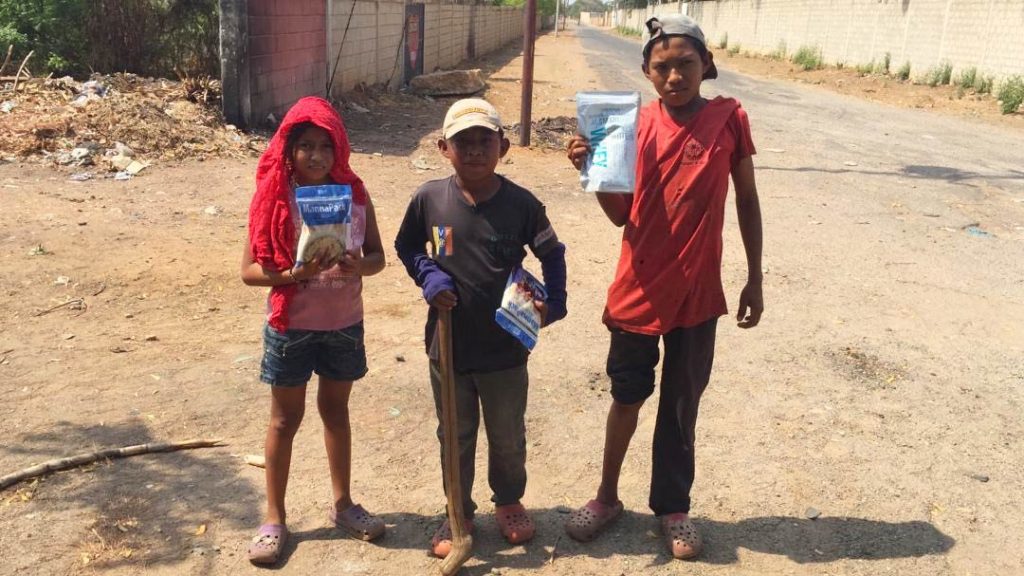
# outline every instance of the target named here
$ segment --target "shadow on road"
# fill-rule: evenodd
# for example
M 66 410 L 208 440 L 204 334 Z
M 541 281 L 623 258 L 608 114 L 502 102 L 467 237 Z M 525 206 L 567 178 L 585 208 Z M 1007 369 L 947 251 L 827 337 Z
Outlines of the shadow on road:
M 824 517 L 814 520 L 781 516 L 770 516 L 727 522 L 695 518 L 695 522 L 705 539 L 705 551 L 697 562 L 718 565 L 734 564 L 739 561 L 739 548 L 783 556 L 799 564 L 823 563 L 846 559 L 876 560 L 945 554 L 956 542 L 926 521 L 890 522 L 858 518 Z M 626 511 L 618 521 L 591 543 L 578 543 L 566 536 L 562 527 L 568 516 L 560 509 L 531 510 L 537 527 L 537 534 L 533 541 L 518 547 L 509 546 L 500 536 L 491 513 L 477 514 L 473 558 L 461 573 L 473 576 L 482 576 L 496 569 L 538 569 L 548 564 L 555 548 L 555 560 L 570 557 L 610 558 L 614 556 L 652 556 L 651 566 L 674 562 L 663 543 L 657 519 L 651 515 Z M 388 549 L 421 549 L 426 556 L 431 535 L 444 519 L 442 515 L 427 516 L 416 514 L 381 514 L 388 526 L 388 534 L 373 545 Z M 286 554 L 290 554 L 305 541 L 346 540 L 346 535 L 330 526 L 315 530 L 294 533 Z
M 67 525 L 66 544 L 73 546 L 92 568 L 147 565 L 174 565 L 183 561 L 192 547 L 207 545 L 208 539 L 194 539 L 209 527 L 222 523 L 232 526 L 255 526 L 258 512 L 253 504 L 260 501 L 262 494 L 238 474 L 238 468 L 217 448 L 147 454 L 92 464 L 45 476 L 35 487 L 34 514 L 53 528 L 61 524 Z M 57 421 L 47 432 L 17 438 L 0 449 L 9 456 L 8 461 L 24 461 L 25 465 L 95 450 L 173 440 L 166 438 L 156 438 L 141 420 L 115 424 L 86 426 Z M 213 570 L 216 555 L 207 554 L 197 573 L 207 573 Z M 28 483 L 8 487 L 3 496 L 32 485 Z M 83 524 L 80 516 L 71 511 L 80 511 L 87 521 Z

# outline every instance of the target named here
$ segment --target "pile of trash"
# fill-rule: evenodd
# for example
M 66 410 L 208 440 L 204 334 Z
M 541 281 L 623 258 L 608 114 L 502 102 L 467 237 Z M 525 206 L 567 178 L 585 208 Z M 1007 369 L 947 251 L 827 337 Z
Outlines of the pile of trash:
M 531 146 L 544 149 L 564 149 L 571 137 L 577 133 L 577 118 L 558 115 L 557 117 L 545 117 L 532 122 Z M 504 126 L 505 136 L 514 142 L 518 141 L 520 130 L 520 123 L 516 123 Z
M 88 81 L 80 83 L 70 78 L 34 78 L 15 87 L 10 83 L 0 85 L 0 159 L 35 159 L 73 169 L 96 167 L 118 173 L 120 177 L 131 177 L 153 162 L 164 160 L 202 159 L 217 157 L 247 157 L 259 155 L 265 146 L 265 139 L 244 133 L 225 123 L 219 105 L 219 81 L 187 79 L 181 82 L 140 77 L 132 74 L 116 74 L 108 76 L 95 75 Z

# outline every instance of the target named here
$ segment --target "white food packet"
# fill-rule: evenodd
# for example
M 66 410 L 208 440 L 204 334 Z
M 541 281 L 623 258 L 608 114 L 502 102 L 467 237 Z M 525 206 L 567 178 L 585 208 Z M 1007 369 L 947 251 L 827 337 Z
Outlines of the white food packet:
M 532 350 L 537 342 L 542 325 L 541 315 L 534 304 L 534 300 L 547 301 L 547 291 L 539 280 L 521 267 L 515 267 L 510 274 L 502 299 L 501 306 L 496 310 L 495 319 L 500 326 L 514 336 L 528 349 Z
M 637 124 L 641 100 L 639 92 L 580 92 L 576 94 L 578 132 L 589 140 L 592 151 L 586 160 L 580 175 L 581 184 L 586 192 L 603 192 L 634 193 L 637 152 Z
M 297 252 L 297 265 L 301 265 L 318 254 L 328 261 L 337 261 L 352 244 L 351 231 L 352 205 L 352 188 L 347 185 L 298 186 L 295 190 L 296 203 L 302 220 L 302 225 Z

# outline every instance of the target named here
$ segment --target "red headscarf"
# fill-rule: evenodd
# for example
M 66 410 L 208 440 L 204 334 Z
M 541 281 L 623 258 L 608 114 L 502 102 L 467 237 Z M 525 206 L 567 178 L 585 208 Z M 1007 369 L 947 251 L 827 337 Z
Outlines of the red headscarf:
M 341 117 L 326 100 L 316 97 L 307 97 L 300 100 L 289 110 L 259 161 L 256 178 L 257 188 L 249 208 L 249 242 L 254 261 L 264 268 L 277 271 L 287 270 L 294 266 L 298 232 L 294 226 L 291 211 L 292 204 L 291 173 L 285 154 L 286 141 L 291 130 L 297 124 L 310 122 L 330 133 L 334 149 L 334 163 L 329 174 L 334 183 L 351 185 L 354 204 L 366 203 L 366 192 L 362 182 L 349 166 L 350 146 Z M 280 333 L 288 328 L 288 305 L 297 288 L 294 284 L 273 287 L 270 294 L 270 312 L 268 323 Z

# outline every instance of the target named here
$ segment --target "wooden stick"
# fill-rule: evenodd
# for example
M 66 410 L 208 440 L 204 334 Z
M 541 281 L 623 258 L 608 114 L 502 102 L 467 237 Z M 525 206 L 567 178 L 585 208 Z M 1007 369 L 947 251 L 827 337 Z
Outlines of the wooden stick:
M 48 309 L 43 310 L 34 314 L 34 316 L 38 317 L 49 313 L 61 308 L 71 305 L 77 304 L 84 305 L 84 298 L 76 298 L 63 303 L 59 304 Z
M 0 76 L 2 76 L 3 71 L 6 67 L 10 60 L 12 56 L 13 48 L 13 44 L 11 44 L 8 49 L 6 57 L 3 62 L 0 66 Z
M 63 470 L 106 459 L 115 459 L 150 453 L 164 452 L 207 447 L 215 447 L 224 445 L 221 440 L 207 440 L 197 439 L 179 442 L 157 443 L 151 443 L 118 448 L 107 449 L 48 461 L 5 476 L 0 477 L 0 490 L 17 483 L 53 472 Z
M 556 539 L 549 556 L 547 563 L 549 565 L 553 564 L 556 556 L 558 544 L 559 544 L 561 539 L 561 534 Z
M 29 59 L 31 58 L 35 51 L 30 51 L 26 56 L 21 65 L 18 71 L 15 75 L 14 85 L 13 86 L 12 91 L 17 92 L 18 84 L 21 76 Z
M 444 446 L 444 478 L 447 489 L 448 517 L 452 533 L 452 549 L 440 564 L 441 573 L 445 576 L 454 575 L 472 554 L 472 536 L 465 530 L 464 521 L 463 493 L 460 475 L 458 429 L 452 345 L 451 310 L 439 310 L 438 319 L 439 359 L 441 378 L 442 418 Z

